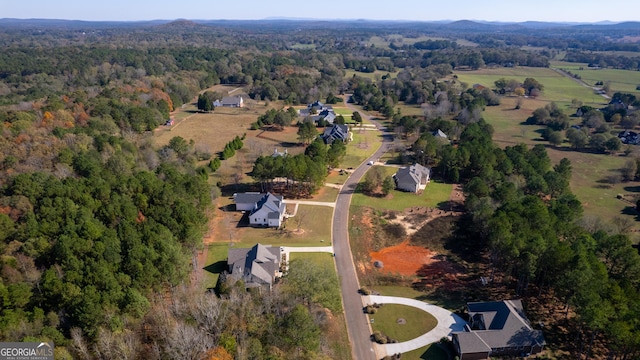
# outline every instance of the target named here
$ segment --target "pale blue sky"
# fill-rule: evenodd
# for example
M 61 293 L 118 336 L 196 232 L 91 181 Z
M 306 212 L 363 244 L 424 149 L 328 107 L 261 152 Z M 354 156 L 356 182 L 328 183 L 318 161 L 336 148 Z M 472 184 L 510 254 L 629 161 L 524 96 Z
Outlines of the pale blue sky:
M 617 22 L 640 20 L 640 0 L 616 0 L 612 1 L 592 0 L 412 0 L 368 0 L 324 0 L 316 1 L 292 0 L 110 0 L 0 0 L 0 18 L 34 18 L 92 20 L 131 20 L 176 19 L 180 18 L 209 20 L 214 19 L 263 19 L 269 17 L 282 17 L 340 19 L 413 20 L 453 20 L 524 21 L 531 20 L 542 21 L 593 22 L 608 20 Z

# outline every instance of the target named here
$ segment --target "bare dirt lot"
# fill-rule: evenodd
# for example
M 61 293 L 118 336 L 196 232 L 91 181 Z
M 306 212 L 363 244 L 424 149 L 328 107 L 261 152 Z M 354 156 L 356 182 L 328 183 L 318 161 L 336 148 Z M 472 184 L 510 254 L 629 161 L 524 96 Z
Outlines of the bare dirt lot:
M 464 200 L 464 196 L 459 185 L 455 185 L 452 190 L 448 205 L 443 209 L 423 207 L 416 207 L 408 208 L 401 212 L 387 212 L 381 216 L 372 209 L 365 208 L 362 213 L 354 216 L 354 226 L 360 231 L 355 240 L 358 252 L 367 254 L 358 261 L 358 267 L 361 274 L 374 274 L 378 272 L 389 274 L 395 274 L 412 277 L 422 277 L 421 271 L 427 266 L 437 267 L 441 269 L 453 270 L 453 266 L 447 265 L 448 261 L 444 255 L 438 252 L 444 247 L 435 244 L 432 240 L 438 241 L 451 231 L 451 222 L 461 214 L 460 209 Z M 402 229 L 389 233 L 388 229 L 390 225 L 398 226 Z M 402 237 L 394 236 L 399 233 Z
M 419 270 L 426 264 L 433 262 L 436 253 L 422 247 L 409 245 L 409 241 L 407 239 L 398 245 L 387 247 L 379 251 L 370 253 L 371 262 L 381 262 L 382 266 L 381 271 L 409 276 L 416 275 Z

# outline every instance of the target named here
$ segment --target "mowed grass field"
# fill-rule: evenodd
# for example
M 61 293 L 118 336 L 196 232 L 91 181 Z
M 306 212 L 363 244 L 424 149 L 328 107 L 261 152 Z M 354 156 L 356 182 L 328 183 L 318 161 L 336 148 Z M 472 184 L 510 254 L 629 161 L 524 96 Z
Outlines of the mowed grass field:
M 527 77 L 533 77 L 545 86 L 544 94 L 536 99 L 525 98 L 520 109 L 515 111 L 516 97 L 503 97 L 500 106 L 486 107 L 482 117 L 494 126 L 494 143 L 504 147 L 524 143 L 528 145 L 544 144 L 554 165 L 565 157 L 571 161 L 573 170 L 570 187 L 583 204 L 585 217 L 611 224 L 616 218 L 636 219 L 636 215 L 628 210 L 629 204 L 616 198 L 618 194 L 630 195 L 638 192 L 640 182 L 621 183 L 612 185 L 605 180 L 611 175 L 619 174 L 619 170 L 629 158 L 624 156 L 579 152 L 571 149 L 567 143 L 557 148 L 551 146 L 540 137 L 541 126 L 524 125 L 523 122 L 537 109 L 554 100 L 569 115 L 575 111 L 566 100 L 575 98 L 593 106 L 600 107 L 606 105 L 606 100 L 594 94 L 588 89 L 574 81 L 561 75 L 550 69 L 514 68 L 488 69 L 470 72 L 457 72 L 459 80 L 470 84 L 479 83 L 492 88 L 494 81 L 501 77 L 519 79 L 523 80 Z M 571 118 L 573 123 L 580 123 L 580 118 Z M 634 234 L 633 239 L 637 242 L 639 237 Z M 636 152 L 640 150 L 633 147 Z M 636 224 L 635 229 L 640 229 Z
M 590 85 L 595 87 L 595 83 L 601 81 L 605 83 L 608 81 L 613 92 L 622 92 L 635 94 L 636 96 L 640 96 L 640 91 L 636 90 L 636 87 L 640 85 L 640 72 L 636 71 L 616 69 L 601 69 L 589 68 L 587 63 L 573 63 L 556 61 L 551 63 L 554 68 L 565 69 L 572 73 L 580 76 L 581 80 Z
M 553 101 L 560 105 L 570 104 L 573 99 L 579 99 L 586 105 L 597 105 L 605 103 L 605 99 L 600 96 L 595 94 L 593 90 L 580 85 L 572 79 L 568 78 L 549 68 L 518 67 L 508 68 L 500 67 L 502 68 L 490 68 L 473 71 L 455 71 L 454 74 L 457 75 L 459 80 L 466 83 L 471 86 L 477 83 L 489 88 L 495 88 L 494 82 L 501 78 L 518 80 L 523 83 L 526 78 L 533 78 L 544 85 L 544 90 L 539 99 L 543 101 Z
M 340 166 L 343 168 L 347 168 L 351 167 L 354 168 L 358 166 L 378 149 L 382 142 L 382 136 L 381 132 L 364 128 L 356 127 L 352 127 L 351 131 L 353 134 L 353 141 L 349 142 L 347 146 L 347 152 Z

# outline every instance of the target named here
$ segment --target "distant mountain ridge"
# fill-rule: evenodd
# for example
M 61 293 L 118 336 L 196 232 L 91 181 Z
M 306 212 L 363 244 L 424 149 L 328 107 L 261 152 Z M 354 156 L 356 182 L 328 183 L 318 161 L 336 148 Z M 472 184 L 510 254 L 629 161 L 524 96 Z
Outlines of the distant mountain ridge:
M 622 30 L 629 29 L 635 29 L 640 30 L 640 22 L 636 21 L 619 22 L 603 21 L 590 23 L 529 21 L 519 22 L 509 22 L 474 20 L 446 20 L 426 21 L 404 20 L 379 20 L 357 19 L 329 19 L 273 17 L 258 20 L 192 19 L 180 19 L 168 20 L 164 19 L 133 21 L 96 21 L 53 19 L 28 19 L 0 18 L 0 26 L 15 28 L 92 28 L 134 27 L 156 26 L 160 25 L 174 27 L 194 27 L 206 25 L 222 25 L 232 23 L 298 23 L 302 24 L 316 23 L 320 21 L 324 23 L 338 23 L 343 25 L 348 23 L 373 24 L 379 23 L 386 24 L 416 24 L 441 25 L 453 30 L 487 30 L 505 28 L 517 29 L 518 27 L 533 29 L 538 28 L 542 29 L 549 28 L 568 28 L 575 27 L 584 29 L 597 28 L 618 29 Z

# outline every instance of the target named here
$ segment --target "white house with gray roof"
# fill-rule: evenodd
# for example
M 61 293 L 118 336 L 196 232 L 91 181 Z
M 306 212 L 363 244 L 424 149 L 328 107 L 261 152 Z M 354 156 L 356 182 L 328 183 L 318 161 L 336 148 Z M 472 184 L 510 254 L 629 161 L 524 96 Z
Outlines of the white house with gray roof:
M 415 164 L 408 167 L 400 168 L 393 176 L 396 183 L 396 187 L 401 190 L 409 192 L 417 193 L 421 190 L 424 190 L 430 178 L 430 168 L 428 168 L 419 164 Z
M 249 216 L 249 223 L 255 226 L 274 227 L 279 228 L 282 224 L 286 208 L 284 201 L 283 196 L 275 195 L 268 193 L 241 193 L 233 195 L 237 211 L 250 211 Z
M 221 100 L 216 100 L 213 104 L 214 107 L 227 107 L 240 108 L 244 106 L 244 101 L 242 97 L 243 96 L 228 96 L 230 97 L 225 97 Z
M 270 289 L 277 278 L 282 275 L 280 271 L 281 255 L 282 251 L 280 247 L 273 247 L 269 245 L 263 245 L 258 243 L 251 248 L 229 248 L 227 262 L 229 275 L 236 280 L 243 280 L 247 288 L 254 287 L 266 287 Z

